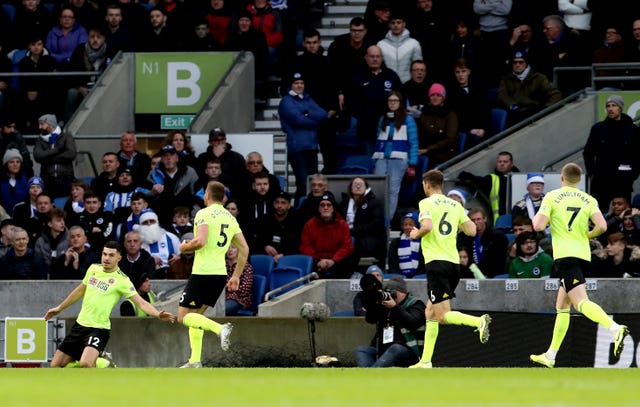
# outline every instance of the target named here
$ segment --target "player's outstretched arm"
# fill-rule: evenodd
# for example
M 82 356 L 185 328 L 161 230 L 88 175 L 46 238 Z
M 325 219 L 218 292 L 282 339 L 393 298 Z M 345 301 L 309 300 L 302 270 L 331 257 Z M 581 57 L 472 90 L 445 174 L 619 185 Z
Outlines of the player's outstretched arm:
M 80 283 L 59 305 L 53 308 L 49 309 L 46 313 L 44 317 L 45 320 L 48 320 L 55 316 L 68 307 L 83 297 L 85 293 L 86 287 L 85 283 Z
M 175 317 L 171 313 L 164 311 L 159 310 L 142 298 L 138 293 L 129 298 L 141 309 L 148 315 L 152 316 L 164 321 L 173 323 L 175 321 Z

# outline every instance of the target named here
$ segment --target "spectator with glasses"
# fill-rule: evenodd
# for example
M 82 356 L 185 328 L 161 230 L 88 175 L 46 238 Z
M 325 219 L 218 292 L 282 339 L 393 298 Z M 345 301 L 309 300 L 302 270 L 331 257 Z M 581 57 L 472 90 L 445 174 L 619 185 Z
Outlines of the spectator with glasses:
M 516 239 L 516 257 L 510 261 L 508 269 L 509 274 L 509 278 L 542 278 L 549 277 L 553 268 L 553 259 L 540 248 L 537 236 L 534 232 L 522 232 Z
M 270 173 L 268 169 L 264 165 L 264 161 L 261 153 L 255 151 L 249 152 L 246 157 L 246 167 L 249 174 L 252 179 L 255 175 L 259 173 L 265 173 L 268 175 L 269 183 L 269 188 L 267 195 L 273 197 L 277 196 L 282 189 L 281 188 L 279 180 L 274 174 Z M 252 184 L 247 185 L 248 190 L 252 190 Z

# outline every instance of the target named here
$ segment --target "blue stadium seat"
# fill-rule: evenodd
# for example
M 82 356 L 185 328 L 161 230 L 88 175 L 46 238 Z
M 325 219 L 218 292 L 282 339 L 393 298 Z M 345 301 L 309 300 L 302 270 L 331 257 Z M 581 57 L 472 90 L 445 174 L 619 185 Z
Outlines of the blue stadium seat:
M 460 132 L 459 134 L 458 132 L 459 141 L 459 145 L 460 153 L 464 152 L 466 143 L 467 135 L 466 133 Z
M 52 2 L 44 2 L 46 3 L 42 3 L 43 7 L 50 13 L 53 14 L 54 12 L 55 4 Z
M 299 210 L 302 204 L 307 197 L 308 196 L 303 196 L 299 198 L 298 198 L 295 203 L 295 209 L 298 210 Z
M 286 191 L 287 186 L 286 185 L 286 179 L 282 176 L 276 175 L 277 178 L 279 182 L 280 188 L 282 191 Z
M 640 194 L 636 194 L 632 197 L 631 206 L 635 208 L 640 208 Z
M 505 215 L 500 215 L 496 220 L 494 227 L 495 230 L 501 231 L 507 233 L 509 233 L 512 228 L 512 215 L 510 214 L 503 214 Z
M 366 155 L 351 155 L 346 158 L 345 162 L 338 170 L 338 174 L 346 175 L 350 175 L 371 174 L 373 171 L 373 167 L 374 163 L 370 156 Z
M 276 267 L 272 272 L 269 281 L 269 292 L 275 289 L 283 286 L 305 275 L 304 274 L 301 268 L 295 267 Z M 302 281 L 301 283 L 294 285 L 283 291 L 277 295 L 281 295 L 285 293 L 303 285 Z
M 427 279 L 427 275 L 425 274 L 417 274 L 419 275 L 415 275 L 411 278 L 414 279 Z
M 332 314 L 333 317 L 348 317 L 355 316 L 355 315 L 353 310 L 349 311 L 339 311 Z
M 253 267 L 254 271 L 254 275 L 260 275 L 266 277 L 267 281 L 275 265 L 273 257 L 269 255 L 263 254 L 253 254 L 255 255 L 250 255 L 249 262 Z
M 262 275 L 254 274 L 251 298 L 251 305 L 249 309 L 243 309 L 237 312 L 239 316 L 255 316 L 258 311 L 258 307 L 262 300 L 266 292 L 267 282 L 267 278 Z
M 506 125 L 507 117 L 507 111 L 499 108 L 493 108 L 491 111 L 491 135 L 495 135 L 505 130 Z
M 505 274 L 498 274 L 493 277 L 493 279 L 507 279 L 509 278 L 509 274 L 507 273 Z
M 68 199 L 68 197 L 58 197 L 53 199 L 53 203 L 56 208 L 60 209 L 64 209 L 64 207 Z
M 10 20 L 10 22 L 13 22 L 15 17 L 15 8 L 13 5 L 9 4 L 2 4 L 2 7 L 5 12 L 8 16 Z
M 303 276 L 311 273 L 313 266 L 313 259 L 311 256 L 300 254 L 294 254 L 292 255 L 287 255 L 283 256 L 279 259 L 275 268 L 282 268 L 291 267 L 298 268 L 303 271 Z

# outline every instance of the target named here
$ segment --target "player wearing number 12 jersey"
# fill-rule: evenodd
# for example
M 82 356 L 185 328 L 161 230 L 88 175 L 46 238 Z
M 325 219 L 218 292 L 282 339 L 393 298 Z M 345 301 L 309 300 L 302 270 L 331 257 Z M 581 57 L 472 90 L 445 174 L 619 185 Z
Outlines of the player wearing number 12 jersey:
M 571 306 L 593 321 L 602 325 L 612 333 L 614 344 L 614 356 L 618 357 L 622 351 L 624 339 L 628 332 L 627 326 L 616 324 L 599 305 L 589 300 L 584 283 L 583 270 L 586 269 L 591 258 L 589 239 L 596 237 L 606 231 L 607 225 L 595 198 L 577 188 L 582 176 L 582 170 L 577 164 L 569 163 L 564 166 L 561 173 L 562 188 L 551 191 L 544 197 L 539 211 L 533 219 L 533 226 L 536 231 L 543 231 L 550 222 L 555 266 L 560 279 L 556 303 L 557 313 L 550 346 L 546 353 L 530 355 L 530 359 L 534 362 L 550 368 L 554 368 L 556 355 L 569 327 L 570 313 Z M 596 226 L 589 232 L 589 219 Z
M 460 261 L 456 243 L 456 239 L 459 227 L 467 236 L 476 236 L 476 226 L 468 217 L 464 208 L 457 202 L 444 195 L 442 189 L 444 178 L 443 173 L 437 170 L 431 170 L 423 174 L 423 187 L 427 198 L 422 200 L 419 205 L 420 230 L 414 227 L 410 234 L 411 239 L 421 238 L 422 249 L 426 265 L 428 295 L 429 299 L 425 312 L 427 322 L 426 327 L 423 353 L 419 362 L 409 368 L 432 368 L 431 360 L 439 330 L 439 324 L 461 325 L 475 327 L 479 333 L 481 343 L 486 343 L 489 337 L 489 325 L 491 318 L 487 314 L 478 317 L 451 310 L 450 301 L 459 282 L 460 276 L 459 265 Z
M 221 182 L 211 181 L 207 186 L 204 197 L 204 202 L 207 207 L 197 212 L 194 221 L 194 238 L 189 241 L 184 241 L 179 245 L 182 253 L 195 252 L 194 262 L 191 275 L 179 302 L 178 315 L 178 322 L 189 328 L 189 337 L 191 349 L 191 355 L 188 362 L 181 367 L 201 367 L 202 340 L 205 330 L 219 335 L 222 349 L 226 351 L 229 347 L 232 327 L 230 323 L 222 325 L 202 315 L 208 306 L 214 306 L 224 287 L 231 291 L 237 291 L 239 284 L 239 280 L 247 261 L 249 248 L 235 217 L 221 205 L 225 192 L 225 187 Z M 226 252 L 232 243 L 238 248 L 238 259 L 232 276 L 226 281 L 227 276 L 225 258 Z

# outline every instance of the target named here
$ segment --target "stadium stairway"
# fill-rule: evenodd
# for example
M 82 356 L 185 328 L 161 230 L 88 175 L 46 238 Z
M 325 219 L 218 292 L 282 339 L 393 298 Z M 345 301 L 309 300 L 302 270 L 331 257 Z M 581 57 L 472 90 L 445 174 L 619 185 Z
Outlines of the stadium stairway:
M 286 158 L 286 136 L 282 131 L 279 120 L 278 109 L 280 98 L 276 97 L 270 97 L 265 104 L 256 104 L 255 112 L 255 133 L 272 134 L 276 136 L 273 148 L 274 158 L 274 168 L 268 169 L 273 173 L 284 178 L 287 182 L 287 192 L 295 194 L 295 178 Z M 321 20 L 321 25 L 318 29 L 321 35 L 322 46 L 326 51 L 336 36 L 347 33 L 350 20 L 357 16 L 364 16 L 367 0 L 342 0 L 331 4 L 326 4 L 324 15 Z M 278 87 L 276 77 L 270 84 L 271 96 L 276 96 Z M 319 153 L 319 170 L 322 170 L 322 157 Z

